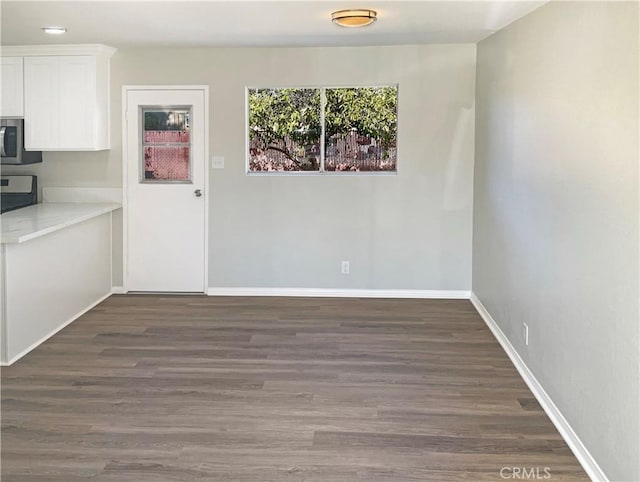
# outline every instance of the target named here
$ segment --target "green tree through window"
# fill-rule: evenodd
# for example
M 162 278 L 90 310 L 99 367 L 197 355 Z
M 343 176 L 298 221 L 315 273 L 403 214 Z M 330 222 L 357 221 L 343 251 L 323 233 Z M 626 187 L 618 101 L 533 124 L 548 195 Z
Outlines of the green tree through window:
M 317 88 L 249 89 L 249 171 L 396 171 L 397 121 L 397 86 L 383 87 Z M 321 138 L 324 129 L 324 152 L 321 148 Z

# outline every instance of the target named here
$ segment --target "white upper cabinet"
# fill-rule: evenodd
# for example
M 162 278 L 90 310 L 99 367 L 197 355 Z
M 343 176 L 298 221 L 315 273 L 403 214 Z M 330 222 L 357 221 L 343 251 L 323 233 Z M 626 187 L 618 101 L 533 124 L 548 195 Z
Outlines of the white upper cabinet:
M 59 89 L 59 74 L 58 57 L 27 57 L 25 61 L 25 89 L 28 93 L 25 97 L 25 149 L 41 149 L 45 147 L 58 146 L 60 129 L 59 120 L 60 102 Z
M 0 67 L 1 78 L 0 79 L 0 116 L 5 117 L 24 117 L 23 88 L 23 57 L 2 57 Z
M 61 146 L 69 146 L 74 145 L 78 148 L 109 148 L 108 139 L 100 140 L 97 128 L 98 120 L 95 116 L 99 111 L 96 93 L 96 58 L 92 56 L 76 56 L 74 57 L 59 57 L 59 97 L 60 101 L 59 116 L 59 123 L 60 127 L 59 138 Z
M 109 148 L 103 143 L 99 142 L 96 126 L 96 115 L 99 111 L 96 94 L 96 59 L 92 56 L 35 56 L 25 58 L 25 145 L 27 149 L 46 150 L 93 150 Z
M 109 59 L 115 50 L 108 47 L 94 45 L 80 46 L 53 46 L 11 47 L 12 51 L 22 52 L 24 59 L 24 94 L 25 148 L 29 150 L 56 151 L 93 151 L 110 149 L 109 122 Z

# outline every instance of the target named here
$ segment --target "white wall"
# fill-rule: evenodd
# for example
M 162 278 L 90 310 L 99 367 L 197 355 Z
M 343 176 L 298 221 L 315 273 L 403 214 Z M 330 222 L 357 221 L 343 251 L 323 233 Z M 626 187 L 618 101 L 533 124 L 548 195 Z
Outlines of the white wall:
M 639 423 L 638 198 L 638 3 L 552 2 L 478 44 L 475 183 L 474 190 L 473 289 L 609 478 L 613 480 L 640 481 Z M 522 323 L 530 325 L 530 345 L 523 344 Z
M 211 131 L 210 136 L 211 154 L 225 156 L 225 170 L 211 170 L 210 223 L 210 287 L 260 287 L 470 290 L 471 278 L 471 239 L 475 63 L 475 45 L 451 45 L 348 48 L 246 49 L 122 49 L 111 58 L 112 151 L 99 153 L 45 153 L 43 165 L 29 169 L 37 173 L 43 186 L 121 186 L 121 85 L 146 84 L 205 84 L 210 86 Z M 245 175 L 245 86 L 328 85 L 366 85 L 399 83 L 399 174 L 388 176 L 303 176 L 262 177 Z M 340 275 L 340 260 L 351 260 L 351 276 Z M 116 282 L 122 277 L 117 265 L 114 274 Z

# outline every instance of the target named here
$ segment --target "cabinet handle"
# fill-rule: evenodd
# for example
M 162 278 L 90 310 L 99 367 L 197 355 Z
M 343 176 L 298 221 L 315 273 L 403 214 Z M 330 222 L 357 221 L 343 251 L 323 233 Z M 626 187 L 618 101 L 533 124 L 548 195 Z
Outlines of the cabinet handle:
M 202 195 L 202 191 L 199 189 L 197 189 L 194 191 L 194 195 L 197 197 L 201 197 Z
M 5 145 L 5 139 L 6 127 L 4 126 L 0 128 L 0 154 L 3 158 L 4 157 L 6 156 Z

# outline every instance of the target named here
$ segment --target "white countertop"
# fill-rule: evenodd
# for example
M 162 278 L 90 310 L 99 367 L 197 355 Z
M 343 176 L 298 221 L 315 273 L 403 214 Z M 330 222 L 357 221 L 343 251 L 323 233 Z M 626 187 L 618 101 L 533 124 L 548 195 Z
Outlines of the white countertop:
M 113 203 L 43 203 L 7 212 L 0 216 L 1 231 L 0 244 L 21 243 L 39 237 L 121 208 L 121 204 Z

